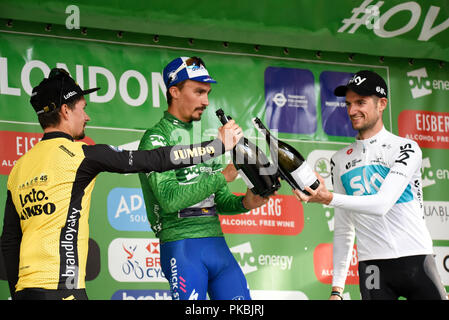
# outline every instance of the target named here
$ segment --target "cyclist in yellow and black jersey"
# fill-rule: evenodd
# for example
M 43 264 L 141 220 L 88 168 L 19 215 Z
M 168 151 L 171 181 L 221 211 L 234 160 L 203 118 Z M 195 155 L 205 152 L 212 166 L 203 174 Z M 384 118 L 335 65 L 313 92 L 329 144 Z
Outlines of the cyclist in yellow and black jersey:
M 219 128 L 219 139 L 188 146 L 164 147 L 148 151 L 124 151 L 108 145 L 90 145 L 75 141 L 84 137 L 84 128 L 89 118 L 85 111 L 86 102 L 83 96 L 100 89 L 96 88 L 83 91 L 63 69 L 53 69 L 48 78 L 43 80 L 32 92 L 31 103 L 45 132 L 42 140 L 17 161 L 9 176 L 3 229 L 1 244 L 12 299 L 87 299 L 85 288 L 85 279 L 89 233 L 88 221 L 91 196 L 97 174 L 104 171 L 122 173 L 149 172 L 160 172 L 188 166 L 206 161 L 231 149 L 242 135 L 241 130 L 235 123 Z M 180 151 L 191 156 L 176 162 Z M 224 138 L 225 129 L 228 136 Z

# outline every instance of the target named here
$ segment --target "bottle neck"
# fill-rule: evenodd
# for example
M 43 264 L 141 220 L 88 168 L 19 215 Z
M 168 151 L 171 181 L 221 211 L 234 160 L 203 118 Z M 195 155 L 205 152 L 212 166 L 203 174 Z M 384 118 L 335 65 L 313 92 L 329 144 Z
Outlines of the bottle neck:
M 232 119 L 232 118 L 228 116 L 224 113 L 222 109 L 218 109 L 220 110 L 217 110 L 216 114 L 222 124 L 225 125 L 228 121 Z
M 255 122 L 261 133 L 264 134 L 265 137 L 267 142 L 270 143 L 270 141 L 277 141 L 277 140 L 271 133 L 264 125 L 260 120 L 261 119 L 257 119 Z
M 230 118 L 224 114 L 220 116 L 219 117 L 220 122 L 224 125 L 230 120 Z

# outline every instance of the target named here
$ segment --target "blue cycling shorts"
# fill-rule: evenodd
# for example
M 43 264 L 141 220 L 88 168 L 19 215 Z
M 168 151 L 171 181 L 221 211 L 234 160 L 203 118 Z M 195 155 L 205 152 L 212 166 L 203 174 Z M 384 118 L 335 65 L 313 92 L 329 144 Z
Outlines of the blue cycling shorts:
M 230 251 L 223 237 L 209 237 L 203 238 L 185 239 L 161 244 L 161 267 L 170 285 L 173 300 L 206 300 L 208 293 L 210 300 L 249 300 L 251 299 L 246 279 L 240 267 Z

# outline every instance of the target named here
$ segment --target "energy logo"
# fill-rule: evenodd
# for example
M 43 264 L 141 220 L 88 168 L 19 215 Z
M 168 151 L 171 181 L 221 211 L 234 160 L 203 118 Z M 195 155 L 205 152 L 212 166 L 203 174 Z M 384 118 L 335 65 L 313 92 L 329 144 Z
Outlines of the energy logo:
M 432 93 L 431 82 L 428 78 L 427 71 L 424 67 L 407 73 L 407 75 L 409 80 L 409 84 L 411 88 L 411 92 L 413 99 L 419 98 L 428 95 Z
M 434 178 L 434 172 L 430 169 L 433 169 L 431 167 L 430 158 L 428 157 L 424 158 L 423 158 L 421 167 L 422 177 L 422 186 L 425 187 L 430 186 L 436 183 L 435 179 Z
M 245 275 L 252 272 L 257 271 L 258 267 L 255 265 L 255 259 L 253 255 L 251 254 L 253 253 L 250 241 L 230 248 L 230 251 L 235 254 L 238 254 L 239 259 L 237 259 L 238 262 L 242 270 Z M 247 255 L 252 255 L 248 257 Z
M 449 170 L 445 168 L 432 168 L 431 161 L 429 157 L 425 157 L 422 161 L 421 169 L 422 177 L 422 184 L 423 188 L 426 187 L 431 186 L 437 183 L 438 179 L 440 181 L 449 180 Z
M 234 255 L 243 272 L 245 275 L 254 272 L 258 270 L 258 266 L 264 267 L 265 266 L 273 268 L 275 270 L 279 270 L 283 271 L 287 270 L 291 270 L 292 265 L 293 261 L 293 256 L 287 256 L 271 254 L 261 254 L 257 255 L 253 254 L 252 246 L 250 242 L 245 242 L 245 243 L 231 247 L 230 250 Z

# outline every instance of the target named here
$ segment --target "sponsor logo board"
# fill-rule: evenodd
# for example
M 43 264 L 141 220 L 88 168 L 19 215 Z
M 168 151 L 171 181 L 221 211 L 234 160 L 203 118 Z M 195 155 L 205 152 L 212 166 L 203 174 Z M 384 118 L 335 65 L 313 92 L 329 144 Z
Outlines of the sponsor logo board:
M 159 239 L 127 238 L 115 238 L 110 244 L 108 250 L 108 264 L 109 272 L 116 281 L 123 282 L 167 282 L 161 267 L 160 256 Z

